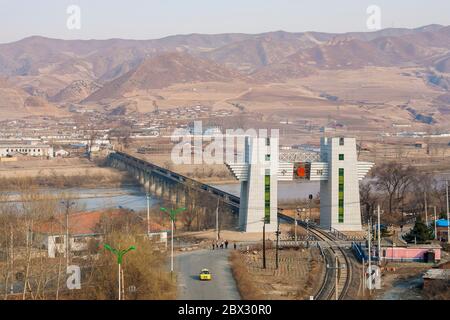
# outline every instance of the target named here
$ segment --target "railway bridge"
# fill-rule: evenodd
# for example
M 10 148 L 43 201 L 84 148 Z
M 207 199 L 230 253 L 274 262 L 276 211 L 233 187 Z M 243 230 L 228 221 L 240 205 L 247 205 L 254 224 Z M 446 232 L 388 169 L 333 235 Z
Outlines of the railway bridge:
M 194 190 L 201 192 L 206 192 L 217 198 L 230 209 L 233 213 L 238 214 L 239 210 L 239 197 L 209 185 L 203 183 L 167 169 L 125 153 L 121 152 L 111 152 L 107 159 L 108 165 L 114 168 L 128 171 L 140 184 L 144 186 L 145 190 L 156 197 L 170 202 L 178 206 L 187 206 L 190 201 L 188 190 Z
M 172 171 L 152 163 L 123 152 L 116 151 L 109 154 L 107 160 L 108 165 L 114 168 L 128 171 L 145 189 L 149 193 L 160 199 L 167 200 L 178 206 L 187 206 L 190 200 L 188 194 L 189 189 L 197 190 L 199 192 L 206 192 L 217 198 L 233 212 L 237 215 L 239 214 L 240 197 Z M 288 155 L 284 153 L 280 153 L 280 159 L 289 159 L 303 157 L 315 157 L 314 153 L 292 153 Z M 288 223 L 294 223 L 291 218 L 282 214 L 280 209 L 277 216 L 282 220 Z

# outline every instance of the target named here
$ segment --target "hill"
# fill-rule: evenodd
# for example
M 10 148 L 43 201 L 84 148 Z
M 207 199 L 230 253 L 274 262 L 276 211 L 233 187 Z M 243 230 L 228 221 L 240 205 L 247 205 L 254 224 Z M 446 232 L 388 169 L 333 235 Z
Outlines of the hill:
M 181 83 L 204 82 L 228 82 L 243 77 L 238 73 L 228 69 L 214 62 L 208 60 L 197 58 L 185 53 L 167 53 L 152 58 L 146 59 L 142 62 L 134 69 L 114 80 L 103 85 L 103 87 L 84 100 L 87 101 L 98 101 L 104 99 L 122 97 L 135 91 L 164 88 L 173 84 Z

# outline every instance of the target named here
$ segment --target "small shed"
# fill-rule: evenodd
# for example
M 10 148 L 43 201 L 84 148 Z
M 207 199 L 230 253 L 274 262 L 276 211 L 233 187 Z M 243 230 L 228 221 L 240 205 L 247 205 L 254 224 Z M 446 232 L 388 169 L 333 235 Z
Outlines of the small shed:
M 441 246 L 434 244 L 407 244 L 397 243 L 393 245 L 385 242 L 387 241 L 383 241 L 381 247 L 381 256 L 383 261 L 402 262 L 420 262 L 433 263 L 441 260 Z
M 449 224 L 447 219 L 441 219 L 436 221 L 437 237 L 439 240 L 447 242 L 448 240 L 448 228 Z
M 428 287 L 432 282 L 437 282 L 435 281 L 442 282 L 447 282 L 447 284 L 450 280 L 450 269 L 431 269 L 427 271 L 426 271 L 424 275 L 423 276 L 424 284 L 424 288 Z
M 63 149 L 60 149 L 55 152 L 55 157 L 65 157 L 69 156 L 69 152 Z

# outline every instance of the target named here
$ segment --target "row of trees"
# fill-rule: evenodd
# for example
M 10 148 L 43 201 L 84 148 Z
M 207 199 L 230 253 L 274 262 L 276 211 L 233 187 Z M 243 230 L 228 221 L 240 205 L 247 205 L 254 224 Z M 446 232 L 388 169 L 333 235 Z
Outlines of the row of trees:
M 425 202 L 429 213 L 433 211 L 432 207 L 436 207 L 439 216 L 445 216 L 446 210 L 446 196 L 445 183 L 437 176 L 426 172 L 422 172 L 418 169 L 414 167 L 396 162 L 387 162 L 377 166 L 373 169 L 370 177 L 360 184 L 360 195 L 363 213 L 366 221 L 379 204 L 384 212 L 383 219 L 386 223 L 400 224 L 404 222 L 404 214 L 411 214 L 416 215 L 425 213 Z

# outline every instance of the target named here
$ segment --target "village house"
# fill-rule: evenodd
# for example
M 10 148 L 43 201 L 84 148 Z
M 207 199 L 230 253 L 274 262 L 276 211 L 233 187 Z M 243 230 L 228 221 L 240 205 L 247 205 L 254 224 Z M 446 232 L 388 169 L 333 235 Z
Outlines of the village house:
M 67 151 L 63 149 L 58 149 L 60 150 L 55 151 L 55 157 L 61 158 L 68 157 L 70 153 Z
M 441 261 L 441 253 L 442 247 L 438 244 L 411 244 L 396 238 L 392 243 L 392 239 L 384 238 L 381 242 L 381 259 L 385 262 L 420 262 L 433 263 Z M 378 259 L 378 248 L 374 246 L 372 254 L 374 259 Z
M 449 284 L 450 286 L 450 262 L 448 262 L 441 265 L 437 268 L 434 268 L 430 269 L 423 274 L 423 288 L 426 289 L 429 287 L 434 283 L 446 283 L 448 287 Z
M 12 157 L 23 156 L 40 157 L 44 157 L 53 158 L 54 154 L 52 147 L 48 145 L 38 144 L 33 144 L 0 144 L 0 157 Z
M 447 242 L 448 240 L 448 220 L 446 219 L 441 219 L 436 221 L 436 229 L 437 239 L 439 239 L 441 241 Z
M 69 229 L 69 249 L 72 256 L 83 256 L 88 254 L 92 247 L 97 245 L 102 240 L 103 232 L 100 227 L 103 218 L 116 218 L 129 212 L 123 209 L 114 209 L 105 211 L 83 212 L 73 213 L 69 215 L 68 221 Z M 32 238 L 35 246 L 48 252 L 48 257 L 53 258 L 61 256 L 66 256 L 66 215 L 61 215 L 44 223 L 36 225 L 33 229 Z M 161 232 L 161 226 L 153 223 L 150 228 L 156 231 L 149 236 L 157 242 L 167 242 L 167 232 Z

